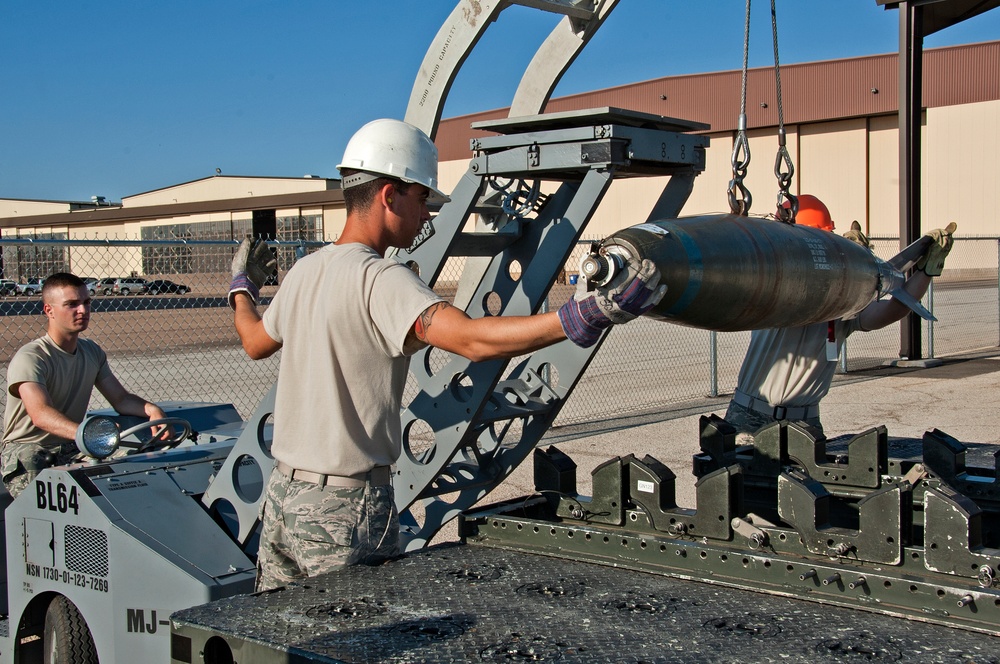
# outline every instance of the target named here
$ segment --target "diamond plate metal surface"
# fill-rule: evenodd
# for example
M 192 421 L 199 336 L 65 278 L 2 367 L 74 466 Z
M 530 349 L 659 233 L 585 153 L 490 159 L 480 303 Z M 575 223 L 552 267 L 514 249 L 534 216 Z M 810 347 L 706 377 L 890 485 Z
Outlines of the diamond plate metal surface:
M 174 638 L 190 638 L 196 658 L 210 639 L 225 641 L 236 662 L 387 662 L 666 662 L 889 662 L 894 661 L 999 663 L 1000 639 L 949 628 L 621 569 L 474 545 L 446 544 L 414 553 L 400 560 L 375 568 L 352 568 L 269 593 L 236 597 L 174 614 Z

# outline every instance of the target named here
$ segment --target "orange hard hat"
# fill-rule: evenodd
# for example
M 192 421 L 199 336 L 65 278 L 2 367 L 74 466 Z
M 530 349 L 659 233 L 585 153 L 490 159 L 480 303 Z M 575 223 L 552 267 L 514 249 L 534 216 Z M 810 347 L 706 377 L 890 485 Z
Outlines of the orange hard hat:
M 834 231 L 834 224 L 827 206 L 820 200 L 814 196 L 806 194 L 797 195 L 798 207 L 798 211 L 795 220 L 797 224 L 823 229 L 829 231 Z M 789 203 L 786 199 L 781 205 L 786 209 L 790 207 Z

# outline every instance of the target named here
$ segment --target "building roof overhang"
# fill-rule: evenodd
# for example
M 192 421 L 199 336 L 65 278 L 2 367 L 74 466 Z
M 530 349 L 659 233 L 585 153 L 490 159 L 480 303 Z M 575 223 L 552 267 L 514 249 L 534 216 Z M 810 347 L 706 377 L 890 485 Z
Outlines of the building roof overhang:
M 240 212 L 257 210 L 332 205 L 343 205 L 343 191 L 338 188 L 318 191 L 206 201 L 134 207 L 121 207 L 80 210 L 72 212 L 0 218 L 0 228 L 42 227 L 57 226 L 78 226 L 96 224 L 118 223 L 151 219 L 172 218 L 194 215 L 227 212 Z
M 905 4 L 921 8 L 922 14 L 922 23 L 921 36 L 927 36 L 995 8 L 1000 7 L 1000 0 L 907 0 Z M 898 0 L 876 0 L 877 5 L 882 6 L 886 9 L 896 9 L 905 2 Z

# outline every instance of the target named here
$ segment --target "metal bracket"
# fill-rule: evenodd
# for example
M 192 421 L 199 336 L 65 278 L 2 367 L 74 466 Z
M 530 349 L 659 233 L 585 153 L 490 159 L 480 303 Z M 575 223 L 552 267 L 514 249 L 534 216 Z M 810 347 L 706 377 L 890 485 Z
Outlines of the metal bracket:
M 880 487 L 881 476 L 887 472 L 888 458 L 888 435 L 885 426 L 875 427 L 853 437 L 848 444 L 848 453 L 846 459 L 828 460 L 825 439 L 816 440 L 814 431 L 792 423 L 783 426 L 788 459 L 804 468 L 809 475 L 826 484 L 871 488 Z
M 992 510 L 1000 510 L 1000 470 L 998 463 L 1000 452 L 994 453 L 993 468 L 968 468 L 966 464 L 966 446 L 947 434 L 935 428 L 924 433 L 922 440 L 924 467 L 930 477 L 939 478 L 979 504 Z
M 700 478 L 696 484 L 698 510 L 678 508 L 675 499 L 675 474 L 665 465 L 648 455 L 642 461 L 631 457 L 628 461 L 629 495 L 631 502 L 648 516 L 654 529 L 676 536 L 706 537 L 713 539 L 732 540 L 731 520 L 742 512 L 742 474 L 739 465 L 719 469 Z
M 701 453 L 694 455 L 693 461 L 694 474 L 699 477 L 715 470 L 737 463 L 737 448 L 736 443 L 737 429 L 731 424 L 722 418 L 713 414 L 699 417 L 699 440 Z
M 275 382 L 245 425 L 231 452 L 226 458 L 202 497 L 202 504 L 213 513 L 221 503 L 227 503 L 235 513 L 238 527 L 233 537 L 242 547 L 246 547 L 259 524 L 260 506 L 268 480 L 273 469 L 274 462 L 270 452 L 271 437 L 269 427 L 274 409 L 277 386 Z
M 781 474 L 778 479 L 778 513 L 782 521 L 788 524 L 798 532 L 806 549 L 812 553 L 829 556 L 856 558 L 860 560 L 890 564 L 900 564 L 903 546 L 909 543 L 912 517 L 912 496 L 909 485 L 895 484 L 871 492 L 856 504 L 859 526 L 855 529 L 833 525 L 832 506 L 833 498 L 823 485 L 797 469 L 792 469 Z
M 885 427 L 876 427 L 854 436 L 847 445 L 848 454 L 835 456 L 828 453 L 825 438 L 816 430 L 801 422 L 774 422 L 760 429 L 754 436 L 754 445 L 736 448 L 736 429 L 723 419 L 713 415 L 701 418 L 700 423 L 702 453 L 694 458 L 696 476 L 719 467 L 738 462 L 755 482 L 771 483 L 789 464 L 800 466 L 809 476 L 829 487 L 836 486 L 871 489 L 880 487 L 881 478 L 888 470 L 888 455 L 887 432 Z
M 627 483 L 624 479 L 627 460 L 632 457 L 617 457 L 598 466 L 592 473 L 592 484 L 593 496 L 589 504 L 585 520 L 589 522 L 623 526 L 627 492 Z
M 1000 557 L 1000 549 L 983 547 L 983 511 L 969 498 L 943 484 L 935 487 L 928 487 L 924 494 L 924 518 L 925 565 L 928 569 L 958 576 L 978 579 L 981 585 L 988 587 L 993 586 Z

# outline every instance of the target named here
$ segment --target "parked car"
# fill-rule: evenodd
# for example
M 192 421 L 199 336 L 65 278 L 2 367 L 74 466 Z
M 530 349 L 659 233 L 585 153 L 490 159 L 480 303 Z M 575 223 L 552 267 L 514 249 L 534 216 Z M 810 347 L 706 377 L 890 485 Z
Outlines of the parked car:
M 129 278 L 121 278 L 116 280 L 112 287 L 112 293 L 120 295 L 140 294 L 147 292 L 147 288 L 148 282 L 141 278 L 131 277 Z
M 82 279 L 87 287 L 90 295 L 93 296 L 96 294 L 98 288 L 99 282 L 98 278 L 90 277 L 84 277 Z
M 0 279 L 0 296 L 10 296 L 18 294 L 18 283 L 9 279 Z
M 22 295 L 33 296 L 40 296 L 44 279 L 40 278 L 30 278 L 23 284 L 18 284 L 18 293 Z
M 97 288 L 103 295 L 111 295 L 113 292 L 113 286 L 120 278 L 108 277 L 98 281 Z
M 147 290 L 149 294 L 155 295 L 163 293 L 170 293 L 185 294 L 189 292 L 190 288 L 183 284 L 179 284 L 169 280 L 154 280 L 147 283 Z

